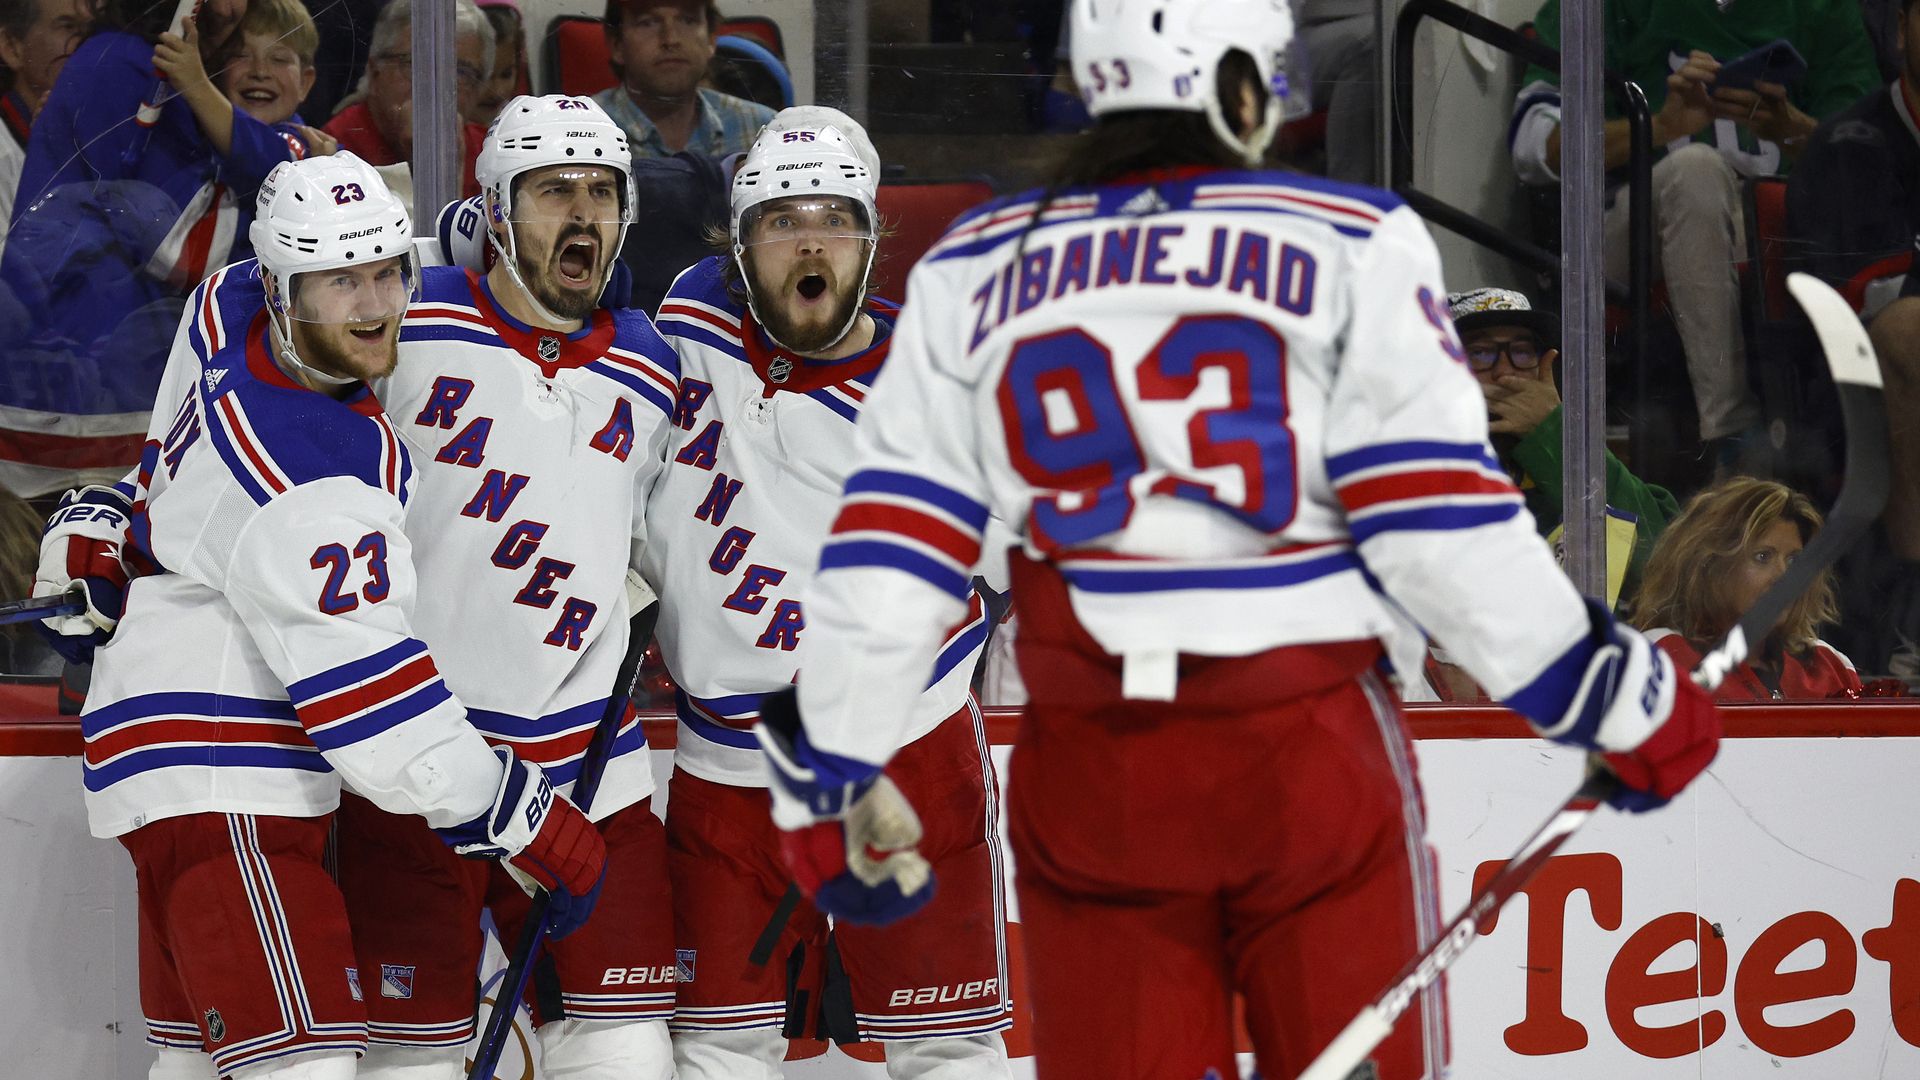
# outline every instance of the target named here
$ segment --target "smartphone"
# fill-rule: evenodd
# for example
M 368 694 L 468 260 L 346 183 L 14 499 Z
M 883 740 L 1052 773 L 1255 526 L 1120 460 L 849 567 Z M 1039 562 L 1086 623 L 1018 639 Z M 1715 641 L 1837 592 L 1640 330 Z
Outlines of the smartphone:
M 1722 64 L 1715 77 L 1713 88 L 1751 90 L 1756 82 L 1766 82 L 1789 87 L 1804 77 L 1807 71 L 1806 62 L 1793 45 L 1785 39 L 1777 39 Z

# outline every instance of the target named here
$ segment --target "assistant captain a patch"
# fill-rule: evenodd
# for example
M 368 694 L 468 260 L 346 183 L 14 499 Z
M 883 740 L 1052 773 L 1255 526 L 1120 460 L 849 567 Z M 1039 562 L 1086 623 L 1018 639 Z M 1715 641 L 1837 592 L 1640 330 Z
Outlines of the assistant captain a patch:
M 381 997 L 396 999 L 410 999 L 413 995 L 413 989 L 416 967 L 412 965 L 403 965 L 381 964 Z

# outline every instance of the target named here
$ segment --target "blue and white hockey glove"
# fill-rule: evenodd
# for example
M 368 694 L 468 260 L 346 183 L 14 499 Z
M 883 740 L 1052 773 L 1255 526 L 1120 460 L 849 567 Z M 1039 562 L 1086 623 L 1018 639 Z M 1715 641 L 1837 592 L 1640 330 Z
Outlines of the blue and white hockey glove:
M 530 895 L 542 888 L 551 896 L 546 918 L 548 934 L 559 940 L 588 920 L 606 876 L 606 847 L 598 830 L 570 801 L 554 792 L 546 775 L 537 765 L 521 760 L 504 747 L 493 748 L 504 769 L 492 808 L 478 819 L 436 831 L 462 857 L 497 860 Z
M 1541 721 L 1543 734 L 1557 741 L 1597 751 L 1622 784 L 1608 802 L 1616 808 L 1638 813 L 1662 807 L 1707 768 L 1716 755 L 1722 729 L 1721 717 L 1711 697 L 1685 672 L 1677 671 L 1668 654 L 1632 628 L 1617 624 L 1604 608 L 1590 600 L 1587 606 L 1596 644 L 1569 704 L 1551 723 Z M 1515 695 L 1507 704 L 1532 717 L 1524 695 Z
M 73 663 L 89 663 L 95 648 L 109 639 L 123 612 L 129 575 L 121 558 L 132 516 L 130 499 L 116 487 L 91 485 L 66 492 L 43 533 L 32 595 L 37 597 L 72 594 L 87 605 L 84 613 L 40 621 L 40 631 L 59 655 Z
M 797 708 L 797 692 L 790 688 L 764 697 L 754 732 L 770 763 L 773 822 L 782 830 L 782 857 L 800 890 L 823 912 L 853 923 L 888 924 L 912 914 L 932 898 L 935 883 L 930 865 L 916 850 L 923 831 L 915 811 L 895 785 L 876 766 L 816 750 L 807 743 Z

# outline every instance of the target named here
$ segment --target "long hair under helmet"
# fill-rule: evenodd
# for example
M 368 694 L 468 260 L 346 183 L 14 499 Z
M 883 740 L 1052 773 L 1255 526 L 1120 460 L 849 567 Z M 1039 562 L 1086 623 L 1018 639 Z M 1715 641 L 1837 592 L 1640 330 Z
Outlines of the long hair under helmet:
M 1167 110 L 1204 113 L 1217 138 L 1252 165 L 1259 163 L 1282 120 L 1287 89 L 1284 59 L 1295 32 L 1288 0 L 1072 0 L 1070 23 L 1073 77 L 1092 116 L 1132 111 Z M 1244 137 L 1234 135 L 1216 86 L 1221 58 L 1235 50 L 1248 54 L 1267 93 L 1262 120 Z

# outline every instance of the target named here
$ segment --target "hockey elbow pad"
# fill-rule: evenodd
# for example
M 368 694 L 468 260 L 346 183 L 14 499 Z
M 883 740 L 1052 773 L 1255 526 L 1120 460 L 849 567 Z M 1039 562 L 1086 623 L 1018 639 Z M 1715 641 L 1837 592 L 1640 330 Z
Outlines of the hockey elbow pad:
M 1622 784 L 1609 802 L 1617 808 L 1639 813 L 1665 805 L 1713 761 L 1721 735 L 1721 715 L 1708 694 L 1674 666 L 1670 656 L 1637 631 L 1616 623 L 1605 609 L 1588 600 L 1589 613 L 1598 641 L 1570 704 L 1557 723 L 1543 732 L 1548 738 L 1598 751 Z
M 108 640 L 123 612 L 129 576 L 123 561 L 124 546 L 132 518 L 130 499 L 116 487 L 91 485 L 66 492 L 43 533 L 32 593 L 36 597 L 72 594 L 87 606 L 83 613 L 39 621 L 40 631 L 56 651 L 71 663 L 90 662 L 94 648 Z
M 769 763 L 773 817 L 781 832 L 782 858 L 797 885 L 822 911 L 850 922 L 885 925 L 911 915 L 933 897 L 934 880 L 930 865 L 916 850 L 923 831 L 916 813 L 899 789 L 873 765 L 817 751 L 807 744 L 797 709 L 797 694 L 789 688 L 764 698 L 755 732 Z
M 504 747 L 493 748 L 504 769 L 492 808 L 478 819 L 440 831 L 441 836 L 462 857 L 499 860 L 523 888 L 539 887 L 550 895 L 547 917 L 548 933 L 557 940 L 587 922 L 605 877 L 606 850 L 603 838 L 593 824 L 565 798 L 554 792 L 546 775 L 537 765 L 521 760 Z

